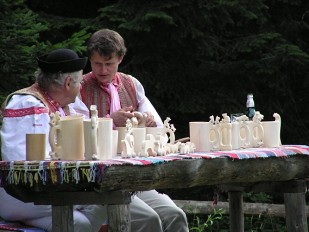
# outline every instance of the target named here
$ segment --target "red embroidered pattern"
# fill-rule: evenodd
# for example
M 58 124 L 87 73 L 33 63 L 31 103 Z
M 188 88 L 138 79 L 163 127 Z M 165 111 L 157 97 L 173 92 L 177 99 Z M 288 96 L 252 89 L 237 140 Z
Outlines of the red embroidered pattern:
M 84 81 L 80 92 L 81 94 L 82 100 L 89 108 L 91 104 L 92 105 L 96 105 L 98 110 L 99 117 L 103 117 L 110 112 L 110 95 L 107 87 L 99 84 L 92 72 L 89 73 L 84 75 Z M 118 72 L 115 77 L 114 81 L 116 82 L 115 85 L 119 94 L 120 104 L 122 108 L 124 107 L 133 106 L 134 110 L 138 109 L 138 104 L 136 94 L 136 89 L 132 79 L 128 75 Z
M 59 108 L 61 108 L 60 104 L 53 99 L 52 98 L 47 92 L 42 90 L 38 85 L 37 87 L 39 91 L 43 96 L 46 101 L 47 101 L 52 112 L 55 112 L 59 110 Z
M 27 115 L 40 114 L 47 113 L 49 112 L 47 108 L 43 107 L 28 107 L 30 108 L 16 109 L 5 109 L 4 112 L 4 117 L 22 117 Z

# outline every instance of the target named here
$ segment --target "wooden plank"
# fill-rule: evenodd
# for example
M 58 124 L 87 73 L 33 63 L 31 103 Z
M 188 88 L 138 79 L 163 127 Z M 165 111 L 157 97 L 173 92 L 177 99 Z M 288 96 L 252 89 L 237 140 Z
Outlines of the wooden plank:
M 111 232 L 131 232 L 131 219 L 129 209 L 129 205 L 108 205 L 108 216 L 109 220 L 108 224 L 108 231 Z
M 61 205 L 74 204 L 72 205 L 81 204 L 129 204 L 131 200 L 130 201 L 131 196 L 128 192 L 122 191 L 115 191 L 113 192 L 100 192 L 102 193 L 94 192 L 40 192 L 36 192 L 34 200 L 35 204 L 43 204 L 52 203 L 52 205 Z
M 100 184 L 101 190 L 115 190 L 124 189 L 128 191 L 142 191 L 152 189 L 183 188 L 187 188 L 197 186 L 214 186 L 227 184 L 232 185 L 242 184 L 244 186 L 250 186 L 260 182 L 275 182 L 288 181 L 294 179 L 304 179 L 309 176 L 309 158 L 306 156 L 297 155 L 286 158 L 248 159 L 244 160 L 233 160 L 228 158 L 212 159 L 180 160 L 157 165 L 141 166 L 137 165 L 133 166 L 119 166 L 115 165 L 106 167 L 105 171 L 104 180 Z
M 228 193 L 229 199 L 229 205 L 230 225 L 230 232 L 244 232 L 244 222 L 243 203 L 243 194 L 242 192 L 238 192 L 234 191 L 236 192 L 230 192 Z
M 9 185 L 4 188 L 7 192 L 16 198 L 24 202 L 33 202 L 38 205 L 55 205 L 62 206 L 60 205 L 92 204 L 129 204 L 131 201 L 131 196 L 129 192 L 125 191 L 96 192 L 81 191 L 79 192 L 38 192 L 32 191 L 27 188 L 19 186 L 13 185 Z
M 290 180 L 286 181 L 273 181 L 261 182 L 253 184 L 246 185 L 246 183 L 239 183 L 227 184 L 216 186 L 222 191 L 227 191 L 225 192 L 232 191 L 253 192 L 263 192 L 294 193 L 303 193 L 307 191 L 307 185 L 305 180 Z
M 305 206 L 306 206 L 305 193 L 295 193 L 293 194 L 289 193 L 285 193 L 284 195 L 286 218 L 287 231 L 290 232 L 308 232 L 307 218 Z
M 213 214 L 215 210 L 223 209 L 225 214 L 229 214 L 229 202 L 224 202 L 220 201 L 214 206 L 212 201 L 204 201 L 182 200 L 173 200 L 177 206 L 181 208 L 187 214 Z M 245 215 L 269 215 L 277 217 L 285 218 L 285 205 L 278 204 L 260 203 L 251 203 L 243 202 L 243 210 Z M 309 206 L 305 206 L 307 218 L 309 218 Z
M 73 207 L 72 205 L 68 205 L 66 206 L 52 206 L 52 232 L 74 232 L 73 213 Z

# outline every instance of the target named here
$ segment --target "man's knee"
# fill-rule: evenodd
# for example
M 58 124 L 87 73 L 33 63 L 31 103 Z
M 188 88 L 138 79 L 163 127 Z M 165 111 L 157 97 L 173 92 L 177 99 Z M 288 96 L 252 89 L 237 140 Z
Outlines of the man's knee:
M 162 231 L 162 223 L 158 214 L 154 213 L 150 213 L 144 215 L 138 219 L 134 221 L 132 221 L 131 226 L 131 231 L 135 231 L 142 232 L 146 231 L 153 232 L 158 232 Z
M 179 219 L 187 221 L 187 217 L 184 211 L 181 209 L 177 207 L 176 209 L 175 207 L 174 215 L 175 213 L 175 217 L 179 218 Z
M 147 219 L 145 220 L 149 220 L 148 221 L 152 223 L 150 224 L 156 225 L 160 225 L 161 227 L 161 220 L 158 214 L 154 213 L 152 214 L 147 215 Z
M 74 219 L 74 232 L 92 232 L 92 226 L 90 222 L 87 218 L 88 217 L 80 216 L 80 214 L 77 218 L 76 215 L 73 216 L 75 216 Z
M 186 215 L 183 210 L 177 207 L 172 209 L 165 215 L 165 216 L 163 220 L 164 226 L 166 229 L 166 231 L 173 231 L 177 228 L 179 228 L 178 231 L 188 231 L 188 226 L 187 219 Z

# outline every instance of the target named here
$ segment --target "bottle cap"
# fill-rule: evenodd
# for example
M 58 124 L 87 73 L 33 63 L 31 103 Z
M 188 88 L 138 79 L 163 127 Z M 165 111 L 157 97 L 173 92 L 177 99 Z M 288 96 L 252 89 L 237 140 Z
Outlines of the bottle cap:
M 253 95 L 254 94 L 250 93 L 248 94 L 247 95 L 247 99 L 246 106 L 247 108 L 251 107 L 255 107 L 254 100 L 253 99 Z

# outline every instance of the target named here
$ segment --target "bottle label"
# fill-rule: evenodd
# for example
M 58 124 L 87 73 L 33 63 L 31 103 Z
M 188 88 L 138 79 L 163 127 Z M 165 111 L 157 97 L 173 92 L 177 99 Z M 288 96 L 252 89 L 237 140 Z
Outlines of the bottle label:
M 255 108 L 254 107 L 249 107 L 248 109 L 247 116 L 250 120 L 251 119 L 254 117 L 255 113 Z

